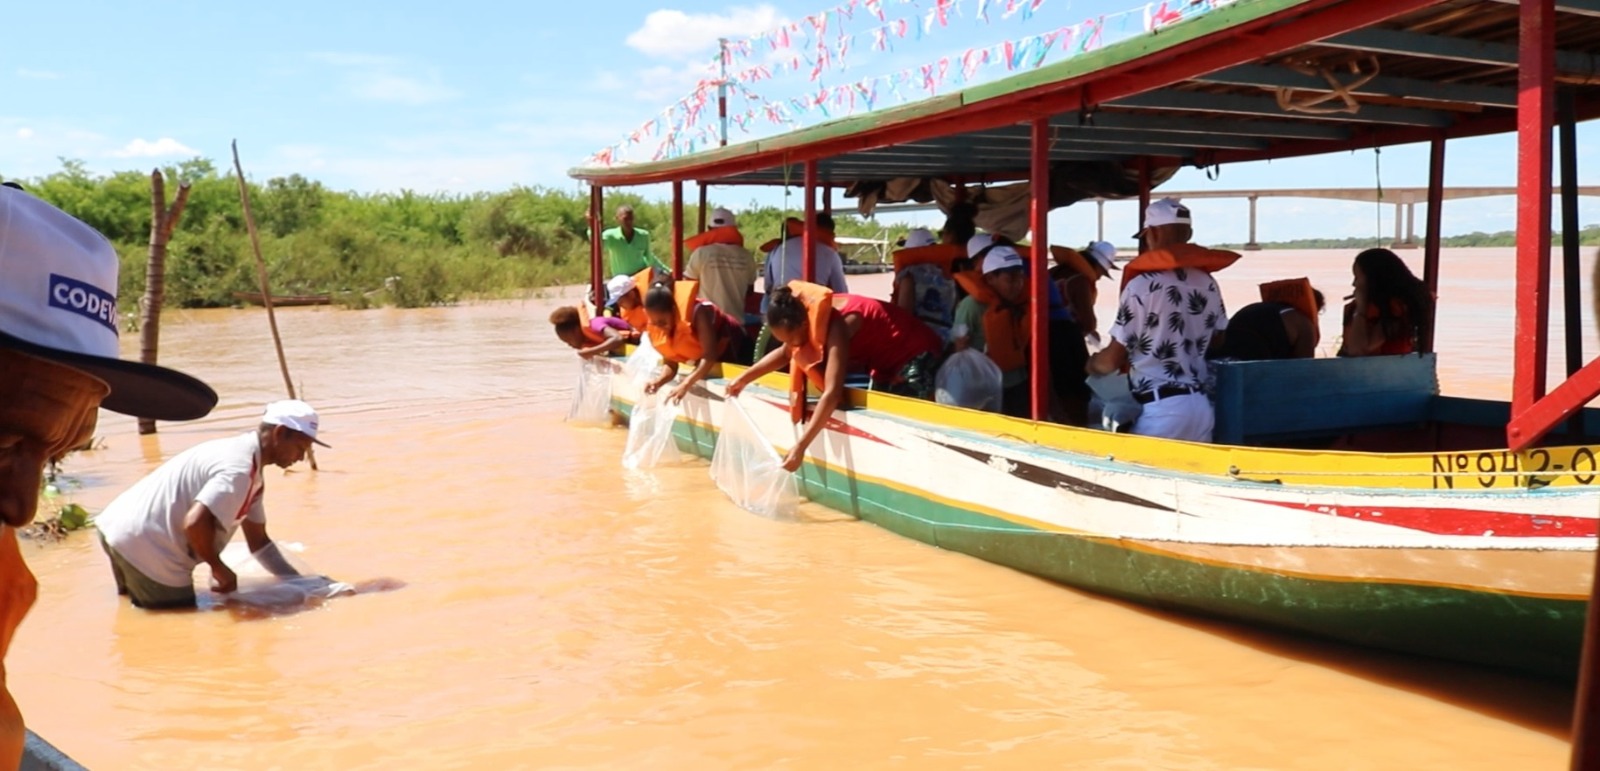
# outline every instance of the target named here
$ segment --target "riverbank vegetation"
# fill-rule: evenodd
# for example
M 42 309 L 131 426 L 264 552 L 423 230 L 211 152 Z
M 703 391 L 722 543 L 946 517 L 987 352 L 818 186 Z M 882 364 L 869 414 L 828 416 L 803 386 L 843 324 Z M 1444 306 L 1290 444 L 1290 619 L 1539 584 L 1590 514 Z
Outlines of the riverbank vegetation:
M 1326 238 L 1313 238 L 1259 243 L 1262 249 L 1304 250 L 1315 249 L 1342 249 L 1359 250 L 1376 246 L 1390 246 L 1390 238 L 1357 237 L 1340 239 Z M 1441 246 L 1445 248 L 1512 247 L 1517 243 L 1515 231 L 1501 231 L 1493 233 L 1476 232 L 1441 238 Z M 1600 246 L 1600 225 L 1587 225 L 1579 231 L 1579 243 L 1584 246 Z M 1558 247 L 1562 242 L 1559 233 L 1552 235 L 1551 244 Z M 1219 244 L 1218 248 L 1241 248 L 1244 244 Z
M 331 295 L 337 303 L 358 307 L 382 303 L 410 307 L 449 303 L 463 298 L 512 296 L 551 285 L 583 283 L 589 275 L 587 193 L 538 187 L 466 195 L 338 192 L 297 174 L 250 184 L 251 202 L 275 295 Z M 192 185 L 187 207 L 168 247 L 166 303 L 169 307 L 216 307 L 236 304 L 235 292 L 258 292 L 254 262 L 233 173 L 205 159 L 194 159 L 166 169 L 169 192 L 179 180 Z M 120 295 L 126 315 L 143 292 L 151 213 L 149 172 L 133 170 L 95 176 L 80 161 L 64 160 L 61 170 L 41 178 L 19 180 L 27 189 L 94 226 L 114 243 L 122 259 Z M 633 205 L 638 226 L 649 230 L 659 255 L 670 255 L 670 205 L 625 192 L 606 192 L 607 226 L 617 206 Z M 786 211 L 712 201 L 734 209 L 751 248 L 777 235 Z M 868 237 L 881 236 L 883 226 L 851 216 L 839 216 L 839 234 Z M 694 233 L 696 213 L 685 207 L 686 228 Z M 891 238 L 904 234 L 904 226 L 890 229 Z

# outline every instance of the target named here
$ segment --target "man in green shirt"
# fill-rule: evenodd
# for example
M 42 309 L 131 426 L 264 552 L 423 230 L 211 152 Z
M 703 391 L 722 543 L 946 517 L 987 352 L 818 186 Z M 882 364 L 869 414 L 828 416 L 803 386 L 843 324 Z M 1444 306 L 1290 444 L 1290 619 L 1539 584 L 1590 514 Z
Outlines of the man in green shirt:
M 648 231 L 634 226 L 634 210 L 629 206 L 620 206 L 616 212 L 617 227 L 604 230 L 600 236 L 608 257 L 609 275 L 633 275 L 648 266 L 665 271 L 665 266 L 651 254 L 650 235 Z

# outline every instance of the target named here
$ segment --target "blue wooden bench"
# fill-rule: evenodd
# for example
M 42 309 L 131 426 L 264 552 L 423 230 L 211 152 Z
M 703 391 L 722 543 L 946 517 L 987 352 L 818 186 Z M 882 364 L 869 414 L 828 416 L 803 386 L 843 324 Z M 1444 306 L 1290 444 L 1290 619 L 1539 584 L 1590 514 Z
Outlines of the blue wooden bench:
M 1273 442 L 1350 433 L 1355 431 L 1423 424 L 1434 419 L 1434 405 L 1439 393 L 1435 354 L 1261 361 L 1212 361 L 1216 376 L 1216 418 L 1212 441 L 1221 444 L 1263 446 Z

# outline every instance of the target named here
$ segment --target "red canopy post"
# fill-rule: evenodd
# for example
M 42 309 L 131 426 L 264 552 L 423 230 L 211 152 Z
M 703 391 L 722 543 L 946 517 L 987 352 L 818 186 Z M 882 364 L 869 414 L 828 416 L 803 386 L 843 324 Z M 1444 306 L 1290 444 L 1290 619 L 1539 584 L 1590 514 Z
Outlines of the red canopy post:
M 1508 442 L 1512 448 L 1524 447 L 1550 426 L 1519 426 L 1516 420 L 1546 394 L 1546 371 L 1551 205 L 1551 136 L 1554 113 L 1554 0 L 1529 0 L 1520 4 L 1518 95 L 1518 148 L 1516 282 L 1516 308 L 1512 405 L 1513 422 L 1508 428 Z
M 605 278 L 603 274 L 604 247 L 602 242 L 603 222 L 603 189 L 597 185 L 591 185 L 589 215 L 591 231 L 590 256 L 591 268 L 591 297 L 597 308 L 605 306 L 605 299 L 602 288 Z
M 1431 142 L 1424 245 L 1424 282 L 1431 295 L 1437 299 L 1438 291 L 1445 153 L 1445 138 L 1441 135 L 1435 137 Z M 1421 352 L 1432 352 L 1434 347 L 1437 313 L 1437 302 L 1435 302 L 1425 338 L 1420 343 Z
M 679 179 L 672 182 L 672 221 L 671 225 L 672 251 L 672 272 L 674 280 L 682 278 L 684 257 L 683 248 L 684 235 L 683 228 L 683 182 Z
M 816 193 L 818 185 L 818 165 L 816 160 L 807 160 L 804 166 L 803 196 L 804 202 L 804 219 L 802 243 L 803 258 L 802 280 L 809 282 L 814 281 L 816 273 L 815 269 L 816 245 Z
M 1036 421 L 1046 420 L 1049 408 L 1048 301 L 1048 272 L 1049 246 L 1048 223 L 1050 190 L 1049 165 L 1050 127 L 1047 118 L 1033 120 L 1031 127 L 1031 170 L 1030 174 L 1032 247 L 1029 268 L 1032 295 L 1030 303 L 1029 320 L 1031 335 L 1030 353 L 1031 401 L 1031 416 Z

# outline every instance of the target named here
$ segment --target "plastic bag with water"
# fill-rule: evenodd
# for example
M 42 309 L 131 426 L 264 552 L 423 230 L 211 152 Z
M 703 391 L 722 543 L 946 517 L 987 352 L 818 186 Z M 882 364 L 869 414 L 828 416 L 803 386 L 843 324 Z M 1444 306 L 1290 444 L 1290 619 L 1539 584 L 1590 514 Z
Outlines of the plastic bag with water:
M 658 375 L 659 369 L 663 362 L 661 355 L 655 350 L 649 336 L 643 335 L 640 343 L 627 358 L 623 366 L 624 372 L 630 380 L 642 386 Z
M 625 469 L 640 469 L 681 462 L 682 457 L 672 436 L 673 427 L 680 410 L 678 406 L 667 403 L 664 390 L 654 394 L 644 395 L 635 404 L 629 420 L 629 429 L 622 464 Z
M 608 363 L 592 358 L 581 360 L 572 401 L 567 418 L 569 422 L 594 425 L 610 425 L 611 377 Z
M 935 383 L 935 398 L 938 403 L 995 412 L 1001 411 L 1003 386 L 1001 370 L 987 355 L 974 349 L 969 348 L 957 352 L 948 357 L 937 373 Z
M 710 475 L 719 488 L 737 505 L 750 512 L 772 519 L 793 519 L 797 517 L 800 498 L 796 476 L 782 468 L 782 459 L 760 433 L 738 399 L 729 399 L 724 404 L 723 419 L 710 467 Z
M 283 548 L 275 541 L 256 553 L 250 553 L 246 544 L 235 542 L 225 547 L 219 556 L 234 572 L 238 580 L 236 591 L 226 596 L 225 601 L 232 604 L 275 610 L 287 610 L 315 606 L 332 597 L 357 594 L 357 587 L 322 576 L 294 554 L 292 548 Z M 265 562 L 284 561 L 298 572 L 297 576 L 280 577 L 267 568 Z

